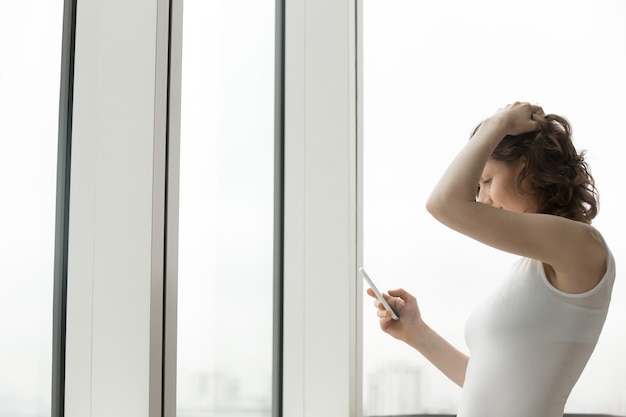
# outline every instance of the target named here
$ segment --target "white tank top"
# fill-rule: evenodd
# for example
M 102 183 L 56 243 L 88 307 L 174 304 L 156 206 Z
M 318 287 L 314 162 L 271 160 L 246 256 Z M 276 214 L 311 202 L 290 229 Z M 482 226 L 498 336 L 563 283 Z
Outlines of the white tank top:
M 551 285 L 546 276 L 541 262 L 524 257 L 515 263 L 508 277 L 500 288 L 475 309 L 468 319 L 465 330 L 466 342 L 471 352 L 458 413 L 458 417 L 562 417 L 566 400 L 584 368 L 596 344 L 606 317 L 615 275 L 615 265 L 613 256 L 607 247 L 607 272 L 595 288 L 583 294 L 568 294 L 560 291 Z

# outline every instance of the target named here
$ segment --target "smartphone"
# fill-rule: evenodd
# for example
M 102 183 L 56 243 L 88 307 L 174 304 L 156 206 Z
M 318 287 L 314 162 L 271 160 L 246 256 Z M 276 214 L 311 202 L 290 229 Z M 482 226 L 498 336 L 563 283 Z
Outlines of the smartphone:
M 374 292 L 377 297 L 382 303 L 386 310 L 390 312 L 393 319 L 395 320 L 399 320 L 399 316 L 396 313 L 391 307 L 382 295 L 373 282 L 369 276 L 368 276 L 363 267 L 359 267 L 359 271 L 370 287 Z

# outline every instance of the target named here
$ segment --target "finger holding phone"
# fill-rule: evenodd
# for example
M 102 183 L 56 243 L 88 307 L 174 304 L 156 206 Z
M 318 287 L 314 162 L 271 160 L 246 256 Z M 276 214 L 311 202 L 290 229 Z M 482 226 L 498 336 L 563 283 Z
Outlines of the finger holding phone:
M 416 335 L 416 328 L 418 328 L 422 320 L 418 305 L 414 296 L 402 289 L 390 290 L 388 294 L 381 294 L 362 268 L 361 267 L 361 273 L 371 287 L 367 289 L 367 294 L 375 299 L 374 306 L 378 309 L 377 314 L 380 319 L 380 326 L 383 331 L 398 339 L 409 343 L 410 339 Z M 384 300 L 389 308 L 388 310 L 382 300 Z M 399 319 L 393 319 L 394 313 Z

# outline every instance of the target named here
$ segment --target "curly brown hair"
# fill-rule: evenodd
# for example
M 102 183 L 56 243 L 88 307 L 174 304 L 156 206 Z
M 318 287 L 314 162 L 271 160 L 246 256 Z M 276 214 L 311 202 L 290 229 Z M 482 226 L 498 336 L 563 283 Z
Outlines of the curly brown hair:
M 543 116 L 536 116 L 535 120 L 540 124 L 539 130 L 516 136 L 506 136 L 498 145 L 492 154 L 491 158 L 507 163 L 513 163 L 523 158 L 525 164 L 517 179 L 517 186 L 520 192 L 524 192 L 521 186 L 522 182 L 528 177 L 532 193 L 539 198 L 539 213 L 551 214 L 590 224 L 593 218 L 597 215 L 599 203 L 599 195 L 585 157 L 585 151 L 577 152 L 572 142 L 570 124 L 564 117 L 550 114 Z

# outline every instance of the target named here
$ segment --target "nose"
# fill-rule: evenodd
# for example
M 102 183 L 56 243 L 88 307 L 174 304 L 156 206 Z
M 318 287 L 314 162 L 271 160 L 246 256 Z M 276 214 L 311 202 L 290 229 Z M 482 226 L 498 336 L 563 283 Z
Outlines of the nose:
M 477 194 L 476 201 L 482 203 L 482 204 L 491 205 L 493 204 L 493 202 L 488 191 L 485 187 L 480 187 Z

